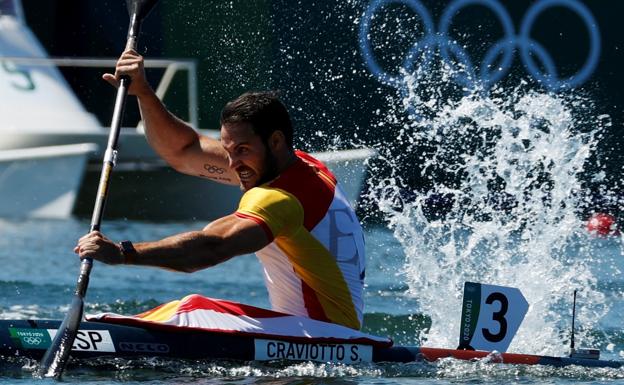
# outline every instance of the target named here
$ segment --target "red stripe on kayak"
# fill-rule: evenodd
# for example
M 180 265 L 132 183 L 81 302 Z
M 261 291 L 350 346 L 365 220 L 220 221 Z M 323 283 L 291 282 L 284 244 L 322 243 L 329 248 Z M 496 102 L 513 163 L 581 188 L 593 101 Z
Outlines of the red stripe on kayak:
M 379 341 L 363 337 L 359 337 L 350 339 L 346 338 L 326 337 L 301 337 L 295 336 L 273 335 L 264 333 L 248 332 L 235 330 L 211 329 L 192 327 L 168 325 L 155 322 L 129 318 L 122 318 L 104 317 L 101 319 L 93 319 L 89 322 L 97 322 L 105 324 L 117 324 L 127 326 L 133 326 L 148 330 L 157 330 L 178 333 L 190 333 L 223 334 L 227 334 L 245 337 L 254 338 L 284 341 L 297 343 L 316 344 L 357 344 L 368 345 L 379 348 L 387 348 L 393 345 L 393 340 Z
M 178 314 L 200 309 L 211 310 L 218 312 L 239 316 L 247 316 L 255 318 L 271 318 L 289 316 L 288 314 L 260 308 L 252 306 L 224 300 L 214 300 L 195 294 L 186 297 L 185 300 L 180 303 L 176 312 Z
M 437 348 L 432 348 L 420 347 L 419 351 L 427 361 L 435 361 L 444 358 L 450 357 L 461 360 L 469 360 L 482 359 L 488 357 L 492 352 L 481 351 L 461 350 Z M 510 353 L 499 353 L 490 357 L 494 358 L 493 362 L 499 362 L 495 359 L 497 356 L 502 358 L 501 363 L 533 365 L 538 364 L 542 356 Z

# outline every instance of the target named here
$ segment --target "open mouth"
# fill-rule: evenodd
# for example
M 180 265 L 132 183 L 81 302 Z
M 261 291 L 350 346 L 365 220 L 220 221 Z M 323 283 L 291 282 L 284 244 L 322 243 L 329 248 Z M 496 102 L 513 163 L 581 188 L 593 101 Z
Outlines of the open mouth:
M 249 180 L 252 176 L 253 178 L 254 172 L 250 169 L 242 169 L 244 170 L 239 170 L 238 173 L 239 178 L 241 181 L 245 180 Z

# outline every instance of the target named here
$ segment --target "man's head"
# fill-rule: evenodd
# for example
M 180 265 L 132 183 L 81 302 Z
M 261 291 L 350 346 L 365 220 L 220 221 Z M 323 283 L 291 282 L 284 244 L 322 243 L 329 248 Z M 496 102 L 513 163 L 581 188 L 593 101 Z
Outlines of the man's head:
M 287 109 L 280 101 L 277 96 L 277 92 L 271 91 L 265 91 L 263 92 L 247 92 L 226 104 L 221 113 L 221 117 L 220 121 L 221 125 L 236 123 L 246 123 L 250 124 L 252 129 L 262 140 L 266 145 L 272 133 L 279 130 L 283 133 L 289 146 L 293 147 L 293 130 L 291 121 Z
M 287 163 L 288 158 L 292 153 L 293 131 L 291 122 L 287 111 L 274 92 L 249 92 L 226 104 L 221 114 L 221 137 L 223 146 L 228 153 L 231 168 L 238 174 L 243 191 L 274 179 L 283 169 Z

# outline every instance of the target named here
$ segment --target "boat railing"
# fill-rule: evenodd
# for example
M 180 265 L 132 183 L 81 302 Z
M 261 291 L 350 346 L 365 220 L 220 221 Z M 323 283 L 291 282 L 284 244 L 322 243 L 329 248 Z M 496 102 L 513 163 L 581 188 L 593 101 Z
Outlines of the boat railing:
M 198 118 L 199 114 L 198 105 L 197 82 L 197 64 L 195 60 L 189 59 L 176 59 L 165 58 L 161 59 L 146 59 L 144 63 L 144 68 L 164 69 L 164 72 L 155 91 L 159 99 L 163 100 L 172 83 L 175 76 L 179 71 L 186 71 L 187 77 L 188 117 L 188 121 L 193 127 L 198 128 Z M 16 64 L 35 66 L 44 66 L 90 68 L 103 68 L 110 69 L 115 67 L 117 60 L 116 58 L 85 58 L 63 57 L 50 57 L 46 58 L 10 56 L 0 56 L 0 61 L 9 61 Z M 142 131 L 142 123 L 137 124 L 137 130 Z

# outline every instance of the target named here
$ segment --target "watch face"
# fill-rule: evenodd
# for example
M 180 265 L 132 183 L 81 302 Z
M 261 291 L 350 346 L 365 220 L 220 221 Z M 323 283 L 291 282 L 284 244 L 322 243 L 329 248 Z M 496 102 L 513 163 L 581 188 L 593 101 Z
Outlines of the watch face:
M 126 264 L 130 264 L 134 262 L 135 257 L 137 253 L 131 241 L 122 241 L 120 243 L 122 255 L 124 259 L 123 263 Z
M 132 242 L 128 241 L 122 241 L 121 244 L 122 250 L 124 253 L 134 251 L 134 248 Z

